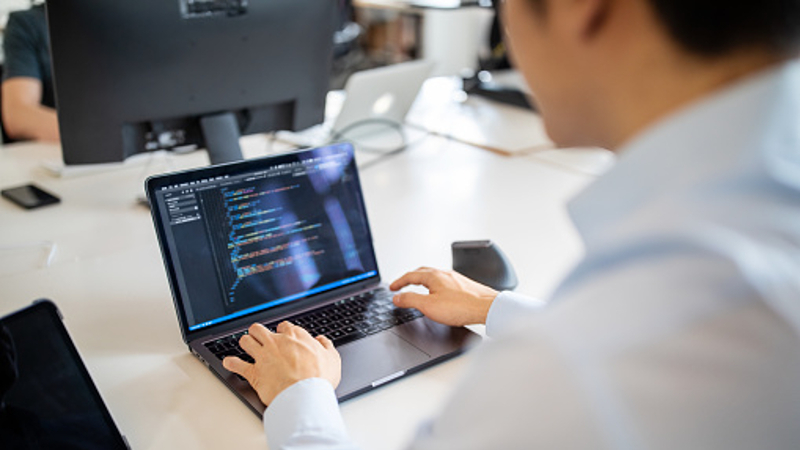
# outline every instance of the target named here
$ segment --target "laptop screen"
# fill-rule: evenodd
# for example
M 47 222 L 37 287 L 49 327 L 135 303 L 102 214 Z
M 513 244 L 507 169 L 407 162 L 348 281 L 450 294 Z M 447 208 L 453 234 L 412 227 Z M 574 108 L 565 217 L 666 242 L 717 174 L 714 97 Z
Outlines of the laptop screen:
M 174 277 L 173 286 L 180 301 L 188 331 L 194 331 L 305 298 L 340 287 L 378 276 L 377 268 L 352 149 L 349 144 L 337 144 L 316 149 L 159 177 L 150 181 L 149 194 L 153 203 L 157 226 L 161 226 L 162 246 Z
M 0 449 L 95 449 L 100 450 L 127 449 L 127 445 L 113 421 L 61 321 L 53 302 L 43 301 L 0 319 Z

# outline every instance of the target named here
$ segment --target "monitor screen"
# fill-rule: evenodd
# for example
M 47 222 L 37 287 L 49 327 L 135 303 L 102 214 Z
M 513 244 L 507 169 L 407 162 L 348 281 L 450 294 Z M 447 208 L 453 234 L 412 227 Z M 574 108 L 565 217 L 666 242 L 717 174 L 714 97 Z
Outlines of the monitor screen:
M 54 303 L 44 301 L 0 319 L 0 449 L 40 449 L 44 450 L 85 449 L 126 449 L 127 445 L 116 427 L 61 321 Z
M 117 162 L 137 153 L 171 148 L 208 147 L 211 163 L 242 159 L 237 139 L 244 134 L 307 128 L 322 121 L 329 82 L 335 21 L 335 2 L 328 0 L 151 0 L 120 1 L 94 0 L 47 0 L 47 11 L 56 101 L 65 164 Z
M 276 157 L 247 161 L 218 168 L 202 169 L 155 179 L 158 187 L 148 189 L 155 208 L 156 225 L 160 227 L 166 262 L 174 275 L 173 288 L 177 288 L 188 330 L 193 331 L 379 276 L 352 149 L 349 144 L 339 144 Z

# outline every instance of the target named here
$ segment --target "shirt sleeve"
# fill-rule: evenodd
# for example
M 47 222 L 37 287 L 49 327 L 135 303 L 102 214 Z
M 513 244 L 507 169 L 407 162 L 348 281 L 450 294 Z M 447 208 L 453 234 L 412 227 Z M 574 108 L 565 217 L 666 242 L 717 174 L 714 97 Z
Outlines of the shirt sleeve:
M 6 28 L 4 32 L 3 41 L 4 60 L 3 67 L 3 80 L 18 77 L 22 77 L 35 78 L 41 80 L 43 79 L 37 59 L 37 48 L 35 42 L 35 36 L 30 26 L 19 13 L 12 13 L 9 18 Z
M 328 381 L 318 378 L 312 378 L 297 382 L 279 394 L 264 413 L 264 425 L 269 448 L 276 450 L 290 450 L 294 449 L 313 450 L 357 450 L 358 448 L 348 437 L 333 388 Z
M 333 388 L 328 381 L 318 378 L 313 378 L 300 381 L 281 392 L 264 413 L 264 425 L 270 449 L 291 450 L 295 449 L 312 450 L 357 450 L 358 448 L 348 437 Z M 536 312 L 544 306 L 545 302 L 504 290 L 494 301 L 487 318 L 487 335 L 497 334 L 511 323 L 524 315 Z
M 512 323 L 527 315 L 538 312 L 544 308 L 546 302 L 509 291 L 503 291 L 494 300 L 487 316 L 486 331 L 487 335 L 491 337 L 497 336 L 503 329 L 507 329 Z

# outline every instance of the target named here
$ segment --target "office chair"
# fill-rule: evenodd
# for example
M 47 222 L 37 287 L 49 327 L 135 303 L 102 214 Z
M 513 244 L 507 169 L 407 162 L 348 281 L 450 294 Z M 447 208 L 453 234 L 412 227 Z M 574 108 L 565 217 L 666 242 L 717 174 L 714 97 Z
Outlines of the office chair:
M 337 0 L 337 6 L 338 12 L 336 28 L 333 38 L 334 42 L 331 81 L 331 90 L 342 89 L 347 79 L 353 72 L 364 69 L 363 65 L 365 57 L 359 44 L 359 40 L 363 33 L 362 27 L 355 22 L 352 0 Z
M 353 9 L 352 0 L 337 0 L 338 17 L 337 18 L 336 31 L 334 34 L 334 44 L 333 55 L 335 59 L 340 57 L 352 50 L 361 34 L 361 28 L 353 19 Z
M 479 58 L 479 67 L 477 72 L 463 78 L 463 88 L 465 92 L 485 97 L 495 101 L 535 111 L 534 105 L 530 101 L 526 94 L 515 88 L 503 86 L 481 80 L 479 76 L 479 71 L 488 71 L 507 70 L 513 68 L 509 59 L 508 49 L 504 42 L 502 28 L 500 21 L 501 14 L 500 9 L 500 1 L 496 0 L 491 3 L 495 13 L 489 36 L 489 52 L 486 58 Z

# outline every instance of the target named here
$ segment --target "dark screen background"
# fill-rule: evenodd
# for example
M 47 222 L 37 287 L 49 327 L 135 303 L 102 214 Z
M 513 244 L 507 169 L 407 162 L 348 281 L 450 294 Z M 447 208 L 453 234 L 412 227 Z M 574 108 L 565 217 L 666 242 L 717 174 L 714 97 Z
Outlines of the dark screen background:
M 77 355 L 72 353 L 66 333 L 54 311 L 40 305 L 21 313 L 0 320 L 0 449 L 114 449 L 125 448 L 106 415 L 104 406 L 96 395 L 92 383 L 83 376 L 82 363 Z
M 188 326 L 192 326 L 252 307 L 297 294 L 344 279 L 377 270 L 353 160 L 352 152 L 333 146 L 302 153 L 279 169 L 271 170 L 249 179 L 195 191 L 201 219 L 171 226 L 175 256 L 180 262 L 184 288 L 183 298 L 188 311 Z

